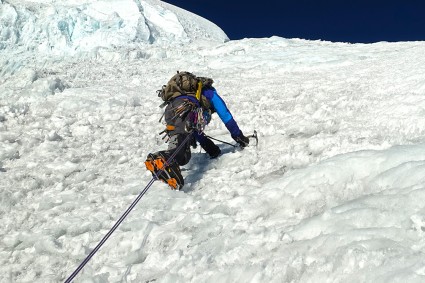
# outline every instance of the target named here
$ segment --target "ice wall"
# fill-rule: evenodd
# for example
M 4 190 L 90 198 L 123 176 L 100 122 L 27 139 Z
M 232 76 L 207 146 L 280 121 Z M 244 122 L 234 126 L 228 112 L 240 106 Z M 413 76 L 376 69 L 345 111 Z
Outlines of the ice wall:
M 27 51 L 31 51 L 63 54 L 89 51 L 101 48 L 115 48 L 123 46 L 127 47 L 139 44 L 164 44 L 187 43 L 201 39 L 205 39 L 224 42 L 228 39 L 224 32 L 212 23 L 200 17 L 176 7 L 156 0 L 143 1 L 137 0 L 111 0 L 89 1 L 85 0 L 63 1 L 30 1 L 4 0 L 0 8 L 0 50 L 9 49 L 21 49 Z

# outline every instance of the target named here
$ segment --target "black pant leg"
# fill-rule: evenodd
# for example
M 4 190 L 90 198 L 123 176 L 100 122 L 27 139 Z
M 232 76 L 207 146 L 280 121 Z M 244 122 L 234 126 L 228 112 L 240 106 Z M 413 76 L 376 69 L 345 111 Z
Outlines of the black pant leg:
M 190 137 L 180 149 L 174 158 L 177 163 L 177 164 L 181 166 L 186 164 L 190 161 L 191 157 L 190 142 Z M 178 134 L 170 137 L 169 146 L 167 151 L 166 152 L 167 156 L 171 156 L 174 152 L 185 140 L 190 134 Z

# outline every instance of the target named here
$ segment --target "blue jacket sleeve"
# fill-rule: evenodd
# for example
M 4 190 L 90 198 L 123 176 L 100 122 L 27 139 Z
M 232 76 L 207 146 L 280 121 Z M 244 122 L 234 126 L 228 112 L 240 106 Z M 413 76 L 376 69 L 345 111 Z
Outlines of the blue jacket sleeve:
M 233 139 L 241 135 L 241 131 L 238 126 L 232 115 L 228 109 L 225 103 L 221 97 L 220 97 L 215 89 L 213 87 L 203 90 L 203 95 L 211 102 L 212 106 L 217 113 L 224 124 L 229 131 Z

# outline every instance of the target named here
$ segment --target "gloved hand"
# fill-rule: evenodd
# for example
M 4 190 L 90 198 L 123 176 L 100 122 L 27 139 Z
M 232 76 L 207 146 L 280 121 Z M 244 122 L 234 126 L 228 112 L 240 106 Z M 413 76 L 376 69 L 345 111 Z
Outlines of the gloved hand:
M 249 138 L 243 135 L 242 131 L 241 134 L 239 136 L 235 137 L 234 136 L 234 140 L 242 147 L 245 147 L 249 145 Z

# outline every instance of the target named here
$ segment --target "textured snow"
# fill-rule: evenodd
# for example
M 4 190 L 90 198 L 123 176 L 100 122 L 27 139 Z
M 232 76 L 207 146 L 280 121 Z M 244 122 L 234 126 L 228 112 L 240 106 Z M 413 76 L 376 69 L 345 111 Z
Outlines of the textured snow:
M 164 128 L 158 121 L 162 113 L 156 91 L 179 69 L 214 78 L 216 87 L 245 134 L 258 130 L 260 145 L 240 150 L 218 142 L 224 155 L 212 161 L 200 149 L 192 150 L 192 161 L 182 169 L 186 184 L 182 191 L 171 191 L 162 183 L 156 182 L 123 223 L 77 276 L 75 282 L 421 282 L 425 280 L 425 73 L 425 42 L 350 44 L 275 37 L 229 41 L 221 29 L 200 17 L 160 1 L 12 1 L 2 1 L 0 8 L 0 220 L 0 282 L 64 282 L 103 237 L 151 179 L 143 164 L 147 153 L 166 148 L 158 133 Z M 219 117 L 214 116 L 205 133 L 221 140 L 233 142 Z

